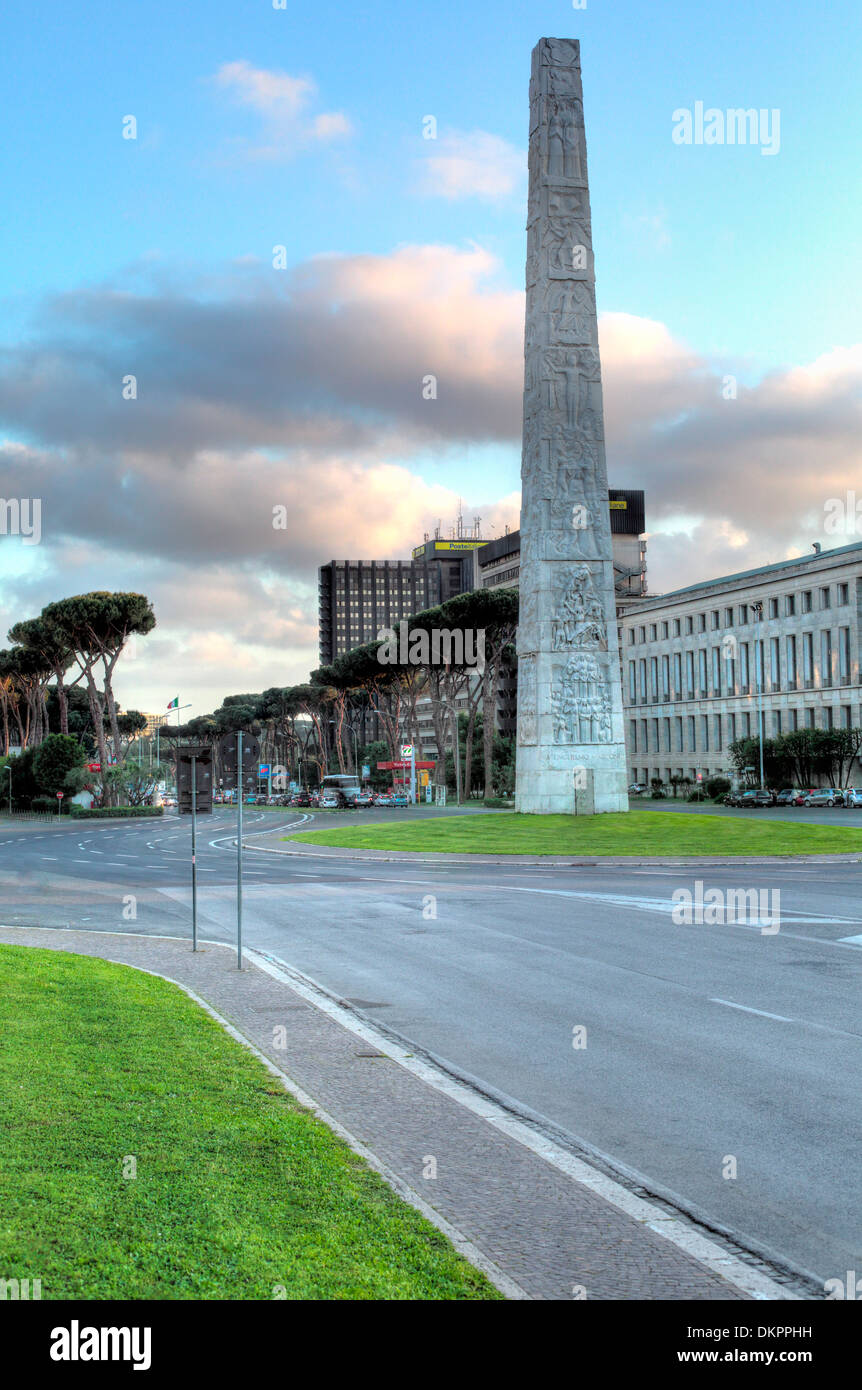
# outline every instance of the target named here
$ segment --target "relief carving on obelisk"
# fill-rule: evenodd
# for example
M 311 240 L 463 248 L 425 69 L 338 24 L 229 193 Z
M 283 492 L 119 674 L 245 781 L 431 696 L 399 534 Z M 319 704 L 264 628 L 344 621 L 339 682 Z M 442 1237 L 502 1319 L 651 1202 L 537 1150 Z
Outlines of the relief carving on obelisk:
M 553 684 L 552 699 L 555 743 L 583 745 L 610 742 L 612 737 L 611 704 L 606 677 L 595 658 L 585 654 L 570 657 L 564 668 L 558 671 Z
M 579 46 L 575 40 L 543 39 L 534 50 L 530 95 L 530 129 L 520 588 L 517 801 L 518 810 L 572 809 L 571 768 L 587 766 L 595 777 L 596 810 L 627 809 L 626 781 L 618 659 L 591 224 Z

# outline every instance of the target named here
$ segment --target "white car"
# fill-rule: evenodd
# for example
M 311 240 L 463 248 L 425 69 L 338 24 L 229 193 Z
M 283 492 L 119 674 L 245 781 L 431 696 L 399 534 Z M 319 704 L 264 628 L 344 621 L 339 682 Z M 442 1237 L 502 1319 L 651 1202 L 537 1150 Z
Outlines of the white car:
M 338 809 L 338 800 L 334 797 L 326 796 L 321 799 L 319 804 L 321 809 Z

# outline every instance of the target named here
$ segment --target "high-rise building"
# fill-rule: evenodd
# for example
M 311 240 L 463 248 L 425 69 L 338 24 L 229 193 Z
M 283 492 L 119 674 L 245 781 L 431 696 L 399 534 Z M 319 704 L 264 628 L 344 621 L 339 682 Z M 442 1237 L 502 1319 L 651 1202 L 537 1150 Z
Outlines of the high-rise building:
M 479 538 L 469 541 L 432 539 L 415 548 L 411 560 L 377 561 L 331 561 L 319 569 L 319 647 L 321 665 L 328 665 L 338 656 L 376 638 L 379 630 L 396 626 L 401 619 L 441 603 L 473 587 L 472 555 L 484 542 Z

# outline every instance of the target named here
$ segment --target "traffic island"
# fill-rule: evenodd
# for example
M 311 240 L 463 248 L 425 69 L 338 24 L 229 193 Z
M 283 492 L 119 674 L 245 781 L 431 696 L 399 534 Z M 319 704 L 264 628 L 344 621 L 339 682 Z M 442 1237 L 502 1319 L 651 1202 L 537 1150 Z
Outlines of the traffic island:
M 775 821 L 752 821 L 695 814 L 677 817 L 650 810 L 582 817 L 491 812 L 478 816 L 427 817 L 402 823 L 372 824 L 298 832 L 283 838 L 310 846 L 445 855 L 607 857 L 641 859 L 648 857 L 677 859 L 702 856 L 713 858 L 791 857 L 815 855 L 862 856 L 862 830 L 853 827 L 797 825 Z

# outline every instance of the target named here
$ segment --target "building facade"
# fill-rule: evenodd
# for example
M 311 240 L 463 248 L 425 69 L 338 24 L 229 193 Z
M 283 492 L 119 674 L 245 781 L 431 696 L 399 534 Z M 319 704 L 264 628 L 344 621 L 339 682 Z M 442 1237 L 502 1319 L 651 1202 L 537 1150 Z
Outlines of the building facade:
M 381 629 L 396 627 L 399 621 L 423 610 L 435 606 L 472 587 L 472 552 L 485 544 L 479 539 L 469 542 L 431 540 L 415 549 L 411 560 L 379 561 L 331 561 L 319 569 L 319 648 L 321 665 L 329 665 L 338 656 L 376 639 Z
M 382 628 L 395 628 L 401 619 L 474 589 L 520 587 L 520 532 L 516 530 L 488 542 L 475 535 L 442 539 L 438 533 L 413 549 L 411 560 L 383 561 L 331 561 L 319 568 L 319 645 L 321 665 L 329 665 L 338 656 L 376 638 Z M 608 489 L 617 613 L 646 596 L 646 547 L 643 490 Z M 515 666 L 501 675 L 498 694 L 497 717 L 499 733 L 514 736 L 517 716 L 517 670 Z M 418 701 L 419 746 L 423 757 L 438 757 L 429 701 Z M 376 719 L 363 720 L 362 738 L 378 736 Z M 455 702 L 459 708 L 467 708 L 466 696 Z
M 644 491 L 609 489 L 609 502 L 616 602 L 618 617 L 625 607 L 646 597 L 647 582 Z M 515 530 L 478 548 L 473 552 L 472 588 L 518 587 L 520 578 L 520 530 Z
M 862 631 L 862 542 L 709 581 L 625 607 L 620 625 L 623 666 L 623 693 L 629 773 L 632 783 L 668 782 L 672 776 L 706 779 L 717 774 L 735 778 L 728 748 L 737 738 L 757 737 L 762 706 L 764 739 L 803 728 L 857 727 L 861 725 L 860 638 Z

